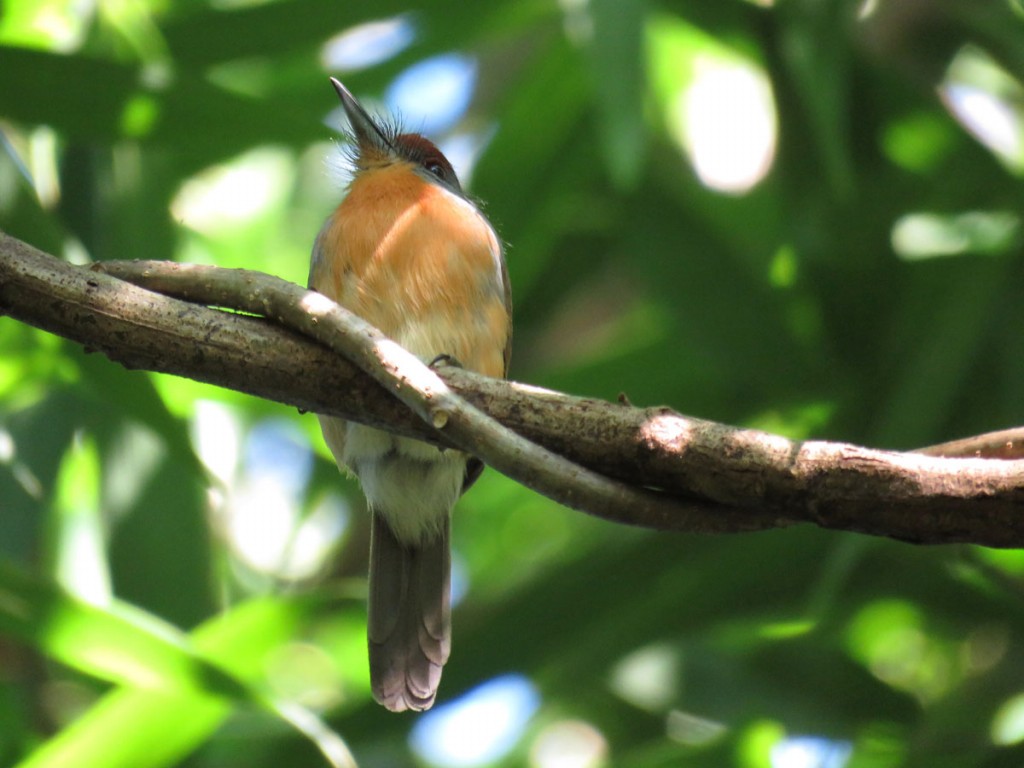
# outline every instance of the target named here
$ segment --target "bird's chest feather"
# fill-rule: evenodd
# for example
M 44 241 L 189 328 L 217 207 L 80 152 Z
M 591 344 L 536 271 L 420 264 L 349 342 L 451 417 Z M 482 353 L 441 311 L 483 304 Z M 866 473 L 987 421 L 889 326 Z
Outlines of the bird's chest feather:
M 470 203 L 442 188 L 424 180 L 407 168 L 369 170 L 368 177 L 355 179 L 348 194 L 320 234 L 311 274 L 311 285 L 370 322 L 418 356 L 428 360 L 441 353 L 455 356 L 463 366 L 496 377 L 504 374 L 504 349 L 509 330 L 499 242 L 490 226 Z

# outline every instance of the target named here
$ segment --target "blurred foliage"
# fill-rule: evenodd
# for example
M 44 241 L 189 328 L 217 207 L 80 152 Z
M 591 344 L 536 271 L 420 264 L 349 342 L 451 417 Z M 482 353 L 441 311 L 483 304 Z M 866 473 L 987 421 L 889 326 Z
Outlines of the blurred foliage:
M 0 228 L 70 261 L 158 257 L 255 268 L 303 283 L 312 238 L 341 191 L 329 164 L 340 122 L 328 73 L 374 104 L 425 61 L 457 52 L 472 84 L 469 103 L 433 134 L 444 146 L 480 149 L 455 159 L 506 242 L 516 304 L 514 378 L 583 395 L 671 405 L 688 414 L 804 436 L 902 449 L 1020 423 L 1024 415 L 1024 250 L 1024 11 L 1017 0 L 688 0 L 602 0 L 382 3 L 299 0 L 23 1 L 0 4 Z M 439 728 L 437 720 L 392 715 L 370 703 L 365 665 L 363 606 L 341 580 L 364 574 L 367 532 L 357 488 L 336 473 L 311 418 L 228 391 L 124 369 L 6 318 L 0 335 L 0 764 L 43 766 L 324 766 L 308 734 L 317 711 L 366 767 L 423 764 L 406 737 Z M 1024 555 L 971 548 L 925 548 L 806 528 L 718 539 L 625 530 L 561 509 L 490 472 L 459 505 L 455 529 L 459 606 L 440 706 L 509 672 L 530 681 L 537 706 L 508 748 L 472 764 L 551 766 L 1012 766 L 1024 761 Z M 415 128 L 431 108 L 429 82 L 420 81 L 421 99 L 403 117 Z M 481 729 L 453 718 L 456 746 Z

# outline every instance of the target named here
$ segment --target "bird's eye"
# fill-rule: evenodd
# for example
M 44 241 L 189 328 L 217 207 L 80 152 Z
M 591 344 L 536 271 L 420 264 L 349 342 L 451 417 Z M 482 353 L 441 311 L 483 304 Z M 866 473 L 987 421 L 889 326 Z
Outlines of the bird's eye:
M 444 168 L 442 164 L 436 161 L 428 161 L 425 166 L 427 171 L 440 179 L 444 179 Z

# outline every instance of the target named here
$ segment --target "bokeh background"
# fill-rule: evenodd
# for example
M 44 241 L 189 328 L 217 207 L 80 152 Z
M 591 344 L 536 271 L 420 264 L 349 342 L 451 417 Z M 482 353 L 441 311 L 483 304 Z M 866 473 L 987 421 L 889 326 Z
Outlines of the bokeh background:
M 687 414 L 804 437 L 905 449 L 1024 422 L 1024 6 L 1017 0 L 516 0 L 354 3 L 323 0 L 14 0 L 0 4 L 0 228 L 70 262 L 141 257 L 247 267 L 304 283 L 310 243 L 345 186 L 338 103 L 326 76 L 339 76 L 368 106 L 436 139 L 506 241 L 517 315 L 512 377 L 576 394 L 673 407 Z M 286 715 L 285 703 L 319 715 L 365 766 L 876 768 L 891 766 L 1018 766 L 1024 763 L 1024 554 L 967 547 L 926 548 L 809 528 L 705 538 L 630 530 L 567 511 L 489 471 L 458 507 L 455 522 L 455 644 L 436 709 L 427 715 L 393 716 L 373 704 L 368 691 L 363 600 L 367 528 L 358 489 L 335 471 L 311 415 L 181 379 L 130 371 L 11 319 L 0 319 L 0 764 L 31 766 L 325 766 L 324 758 Z

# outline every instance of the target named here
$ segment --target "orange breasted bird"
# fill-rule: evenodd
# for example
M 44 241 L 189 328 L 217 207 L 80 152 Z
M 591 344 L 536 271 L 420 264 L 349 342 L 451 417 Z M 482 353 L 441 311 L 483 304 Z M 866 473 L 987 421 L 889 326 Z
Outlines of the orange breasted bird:
M 499 239 L 484 215 L 465 195 L 449 161 L 430 140 L 372 119 L 342 83 L 331 78 L 350 123 L 354 174 L 343 200 L 325 222 L 313 246 L 309 286 L 366 320 L 427 363 L 445 355 L 467 368 L 496 378 L 507 373 L 511 338 L 511 308 L 508 276 Z M 479 461 L 457 450 L 443 449 L 352 422 L 320 416 L 324 438 L 340 467 L 358 476 L 372 516 L 369 576 L 368 643 L 371 684 L 375 699 L 392 711 L 423 710 L 432 706 L 450 647 L 450 528 L 452 507 L 483 469 Z

